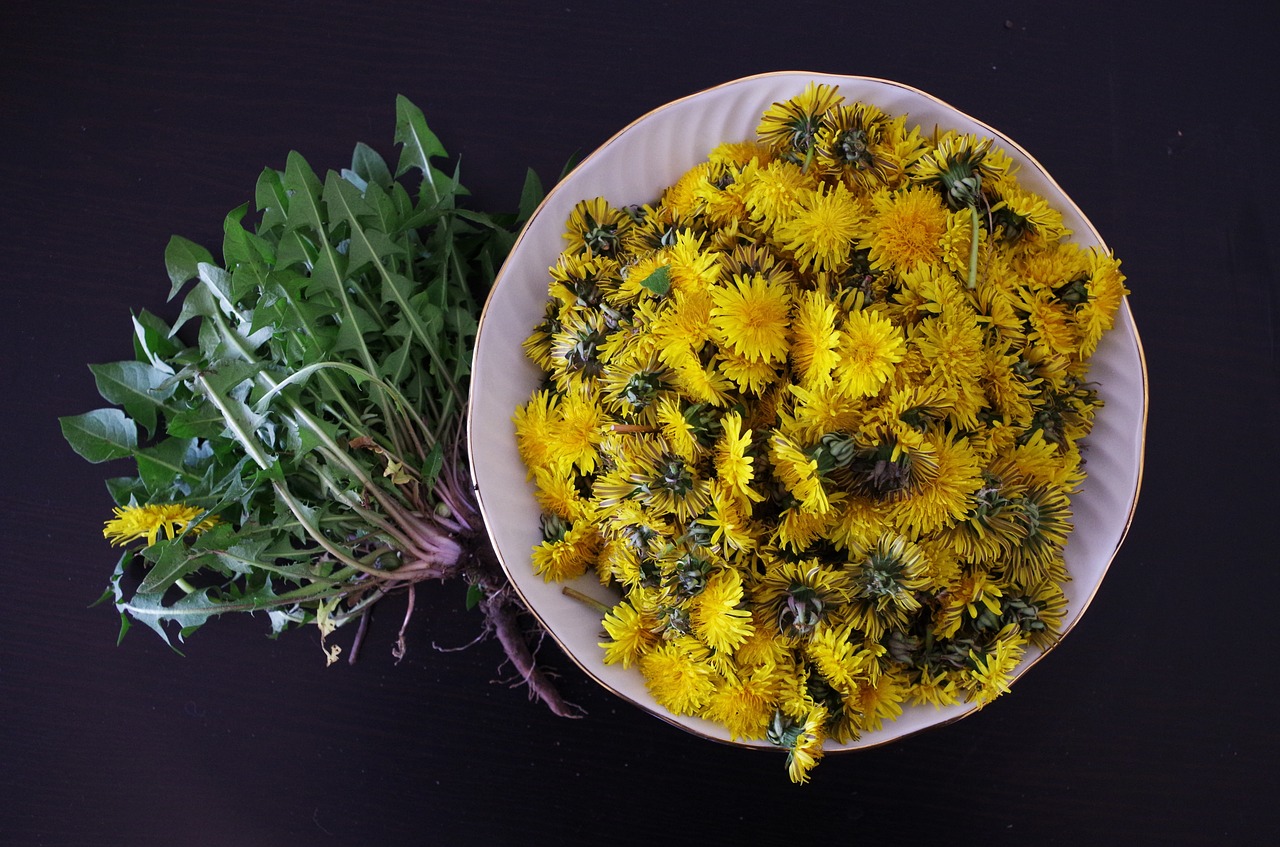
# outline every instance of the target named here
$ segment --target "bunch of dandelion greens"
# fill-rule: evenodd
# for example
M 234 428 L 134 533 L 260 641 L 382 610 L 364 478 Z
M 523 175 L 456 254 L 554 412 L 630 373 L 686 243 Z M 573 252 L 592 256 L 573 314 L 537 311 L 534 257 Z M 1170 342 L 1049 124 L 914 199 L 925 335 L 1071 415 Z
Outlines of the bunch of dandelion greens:
M 533 567 L 549 581 L 592 573 L 622 596 L 603 616 L 603 661 L 637 667 L 656 702 L 673 713 L 716 720 L 736 739 L 767 739 L 787 751 L 790 777 L 803 783 L 829 740 L 843 743 L 875 731 L 910 704 L 984 703 L 1006 690 L 1027 648 L 1052 645 L 1065 609 L 1065 544 L 1072 525 L 1070 498 L 1085 478 L 1080 445 L 1101 403 L 1087 379 L 1088 361 L 1127 293 L 1115 258 L 1071 241 L 1061 214 L 1018 182 L 1010 159 L 985 139 L 949 131 L 929 135 L 868 103 L 846 103 L 833 86 L 814 85 L 764 113 L 754 141 L 723 144 L 647 206 L 618 207 L 601 197 L 579 202 L 567 222 L 564 251 L 552 269 L 545 318 L 524 344 L 546 381 L 515 414 L 516 440 L 542 510 L 543 541 L 533 550 Z
M 420 580 L 462 578 L 468 583 L 468 605 L 483 609 L 486 634 L 497 635 L 521 679 L 558 714 L 571 711 L 535 665 L 518 620 L 522 609 L 499 570 L 481 523 L 460 443 L 479 302 L 513 241 L 512 230 L 531 213 L 542 193 L 535 175 L 528 175 L 517 215 L 490 215 L 461 208 L 464 186 L 431 163 L 446 152 L 414 104 L 398 99 L 395 140 L 402 148 L 395 173 L 371 147 L 359 144 L 349 169 L 319 177 L 295 151 L 282 171 L 266 168 L 256 186 L 257 223 L 251 228 L 247 203 L 225 218 L 221 265 L 202 246 L 175 236 L 164 254 L 174 296 L 194 280 L 173 325 L 144 310 L 133 317 L 134 360 L 91 366 L 102 396 L 118 406 L 60 419 L 64 436 L 91 463 L 132 457 L 138 472 L 107 483 L 118 505 L 103 534 L 125 546 L 105 595 L 121 611 L 121 636 L 138 620 L 170 642 L 169 625 L 183 639 L 211 618 L 229 612 L 263 612 L 274 634 L 294 625 L 316 624 L 324 641 L 339 626 L 360 621 L 348 658 L 354 660 L 372 607 L 391 592 L 407 593 L 406 625 Z M 403 625 L 393 653 L 400 658 L 406 649 Z M 324 649 L 330 664 L 341 650 L 331 644 Z

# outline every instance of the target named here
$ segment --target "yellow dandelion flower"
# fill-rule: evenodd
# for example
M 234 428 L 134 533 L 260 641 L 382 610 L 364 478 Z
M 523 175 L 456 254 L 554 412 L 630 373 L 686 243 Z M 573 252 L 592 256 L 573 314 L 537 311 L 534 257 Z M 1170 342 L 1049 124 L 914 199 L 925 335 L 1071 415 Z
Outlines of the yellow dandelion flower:
M 659 355 L 665 363 L 672 365 L 681 356 L 696 354 L 705 342 L 711 339 L 711 319 L 714 302 L 711 292 L 703 288 L 684 288 L 675 292 L 672 298 L 656 313 L 646 329 L 658 346 Z
M 686 350 L 680 355 L 674 355 L 664 359 L 671 368 L 672 380 L 677 388 L 686 396 L 695 401 L 721 407 L 729 403 L 731 394 L 735 387 L 733 381 L 712 363 L 702 364 L 696 355 Z
M 522 343 L 522 349 L 526 356 L 544 371 L 552 371 L 556 366 L 553 357 L 552 349 L 554 333 L 559 330 L 559 311 L 554 302 L 548 301 L 544 313 L 544 319 Z
M 947 639 L 952 638 L 966 620 L 976 619 L 985 610 L 998 617 L 1001 613 L 1002 590 L 987 572 L 980 570 L 973 570 L 961 576 L 959 581 L 948 586 L 940 596 L 943 602 L 934 614 L 933 629 L 935 637 Z
M 830 510 L 831 505 L 818 470 L 818 462 L 786 436 L 776 431 L 770 438 L 770 455 L 776 476 L 800 505 L 802 510 L 817 515 L 824 515 Z
M 948 417 L 951 404 L 939 389 L 909 381 L 905 382 L 895 380 L 881 402 L 866 411 L 859 429 L 870 443 L 891 443 L 903 450 L 917 450 L 924 444 L 929 428 Z
M 721 280 L 735 276 L 749 277 L 760 275 L 770 283 L 792 290 L 799 287 L 800 280 L 784 259 L 767 244 L 752 243 L 737 244 L 718 254 L 717 259 L 722 268 Z
M 880 639 L 886 631 L 893 629 L 907 630 L 911 618 L 922 606 L 916 594 L 930 585 L 928 565 L 923 550 L 916 544 L 901 535 L 883 534 L 861 557 L 850 563 L 850 579 L 853 586 L 850 607 L 852 622 L 871 639 Z
M 740 168 L 732 165 L 713 164 L 705 179 L 694 188 L 695 197 L 702 202 L 702 215 L 707 222 L 716 228 L 729 226 L 733 223 L 745 220 L 748 215 L 748 209 L 744 199 L 746 188 L 737 178 Z
M 629 668 L 661 641 L 656 634 L 657 620 L 651 615 L 646 615 L 636 609 L 631 602 L 624 600 L 612 608 L 603 618 L 603 625 L 610 640 L 598 645 L 605 650 L 604 663 L 609 664 L 621 664 L 623 668 Z
M 819 513 L 806 508 L 799 501 L 784 509 L 776 518 L 772 538 L 774 543 L 795 553 L 802 553 L 827 536 L 838 515 L 838 508 L 846 496 L 844 492 L 836 492 L 828 495 L 829 508 L 825 512 Z
M 833 302 L 819 291 L 802 291 L 797 296 L 791 327 L 792 337 L 790 352 L 792 368 L 799 378 L 800 385 L 807 387 L 823 386 L 831 383 L 831 372 L 839 361 L 838 349 L 841 337 L 836 327 L 837 311 Z
M 1103 334 L 1112 328 L 1123 298 L 1129 292 L 1125 286 L 1125 277 L 1120 270 L 1120 263 L 1110 254 L 1097 250 L 1092 250 L 1088 253 L 1090 266 L 1086 285 L 1087 299 L 1076 312 L 1076 320 L 1079 327 L 1081 339 L 1079 355 L 1082 359 L 1092 356 Z
M 876 731 L 882 728 L 883 722 L 896 720 L 901 714 L 907 698 L 907 687 L 902 678 L 896 673 L 882 675 L 874 684 L 864 683 L 859 685 L 856 700 L 859 717 L 857 724 L 865 731 Z
M 552 434 L 557 418 L 555 411 L 557 401 L 551 391 L 541 390 L 535 392 L 527 403 L 517 409 L 513 419 L 515 426 L 518 453 L 528 469 L 527 477 L 532 479 L 536 468 L 551 466 L 555 457 L 552 451 Z
M 935 186 L 952 209 L 979 205 L 987 189 L 998 190 L 1013 169 L 1012 162 L 1006 154 L 994 148 L 992 139 L 949 130 L 935 138 L 932 143 L 913 164 L 910 175 L 913 182 L 927 186 Z
M 940 669 L 933 673 L 927 666 L 920 669 L 918 678 L 913 681 L 907 689 L 907 697 L 911 703 L 921 705 L 927 704 L 937 709 L 959 703 L 961 699 L 956 682 L 946 670 Z
M 810 772 L 823 755 L 823 743 L 826 736 L 824 728 L 828 714 L 822 707 L 812 706 L 802 712 L 799 720 L 782 710 L 776 711 L 765 735 L 771 743 L 788 751 L 787 766 L 790 779 L 793 783 L 802 784 L 807 782 Z
M 759 666 L 728 676 L 720 681 L 707 703 L 706 717 L 721 724 L 729 730 L 731 739 L 760 739 L 765 737 L 770 720 L 773 716 L 778 687 L 777 672 L 773 666 Z
M 562 468 L 549 464 L 531 468 L 535 484 L 535 495 L 543 511 L 571 522 L 589 517 L 593 509 L 593 505 L 579 493 L 574 476 L 563 472 Z
M 982 355 L 981 364 L 980 384 L 988 405 L 998 414 L 1003 414 L 1009 421 L 1026 421 L 1031 419 L 1033 412 L 1031 401 L 1036 393 L 1033 387 L 1020 377 L 1015 370 L 1020 356 L 1015 352 L 1001 352 L 999 347 L 987 346 Z
M 804 646 L 804 654 L 815 666 L 824 680 L 838 692 L 845 694 L 856 690 L 857 678 L 864 673 L 863 655 L 852 640 L 854 632 L 852 622 L 839 626 L 819 626 Z
M 754 140 L 739 142 L 724 142 L 712 149 L 708 156 L 708 161 L 713 164 L 722 165 L 734 165 L 740 167 L 746 167 L 753 163 L 766 164 L 771 161 L 771 151 L 766 145 Z
M 968 275 L 973 235 L 973 216 L 968 209 L 948 213 L 944 234 L 939 241 L 940 262 L 954 273 Z M 987 253 L 989 234 L 984 227 L 979 226 L 978 233 L 979 278 L 982 270 L 981 260 Z
M 741 415 L 734 411 L 725 414 L 720 418 L 721 432 L 714 450 L 714 464 L 718 483 L 734 497 L 743 501 L 761 502 L 763 496 L 750 487 L 755 474 L 753 465 L 756 458 L 748 453 L 752 440 L 752 430 L 743 431 Z
M 730 490 L 721 479 L 712 480 L 712 502 L 707 514 L 699 519 L 698 523 L 711 531 L 711 544 L 720 548 L 725 557 L 732 559 L 736 554 L 754 549 L 757 540 L 755 536 L 756 529 L 737 490 Z M 753 494 L 752 488 L 745 489 Z
M 933 468 L 909 489 L 906 496 L 890 504 L 887 509 L 887 518 L 903 532 L 914 537 L 922 537 L 938 531 L 964 518 L 971 506 L 971 497 L 983 486 L 982 467 L 978 456 L 971 448 L 967 438 L 937 435 L 926 444 L 932 449 Z
M 926 386 L 939 392 L 946 401 L 952 421 L 965 428 L 976 428 L 977 414 L 986 403 L 981 381 L 985 346 L 982 330 L 972 311 L 952 312 L 922 320 L 912 335 L 912 341 L 930 365 L 930 372 L 925 381 Z
M 560 302 L 562 314 L 573 308 L 599 308 L 611 292 L 615 290 L 621 281 L 620 268 L 615 260 L 605 257 L 589 257 L 581 255 L 561 254 L 556 264 L 550 269 L 551 281 L 549 291 L 551 297 Z
M 720 267 L 716 259 L 716 253 L 704 246 L 704 236 L 685 231 L 677 234 L 675 241 L 666 252 L 666 256 L 672 289 L 678 294 L 705 290 L 719 279 Z
M 605 362 L 599 381 L 599 389 L 605 406 L 614 416 L 621 416 L 634 423 L 649 422 L 654 404 L 667 392 L 666 369 L 654 355 L 641 359 L 627 354 Z
M 770 362 L 782 361 L 785 357 L 788 347 L 788 330 L 790 318 L 790 295 L 785 286 L 768 281 L 763 275 L 756 274 L 749 277 L 734 276 L 730 284 L 712 287 L 711 294 L 714 305 L 710 312 L 711 323 L 716 333 L 717 343 L 748 359 Z
M 692 637 L 679 637 L 662 643 L 639 658 L 639 666 L 649 691 L 659 704 L 675 715 L 693 715 L 703 708 L 715 691 L 716 677 L 714 669 L 708 660 L 707 648 Z
M 835 86 L 810 82 L 802 93 L 785 101 L 773 103 L 765 112 L 757 129 L 757 137 L 780 155 L 797 162 L 812 158 L 816 138 L 821 129 L 824 115 L 844 101 Z
M 831 386 L 808 390 L 793 384 L 786 387 L 794 399 L 791 417 L 785 420 L 787 430 L 795 439 L 816 443 L 824 434 L 836 432 L 854 432 L 860 428 L 865 408 L 862 402 L 837 391 Z
M 643 284 L 662 269 L 669 274 L 671 259 L 667 249 L 663 248 L 645 254 L 620 269 L 620 279 L 616 288 L 612 293 L 612 299 L 620 306 L 631 305 L 643 300 L 656 298 L 660 296 Z
M 906 344 L 900 328 L 874 310 L 862 310 L 849 315 L 842 332 L 838 351 L 839 360 L 834 369 L 834 377 L 840 392 L 854 398 L 876 394 L 894 372 L 894 366 L 904 358 Z
M 589 522 L 581 522 L 571 527 L 561 539 L 544 541 L 534 548 L 532 558 L 533 569 L 547 582 L 555 582 L 572 579 L 582 575 L 594 564 L 603 540 L 594 525 Z
M 588 258 L 601 256 L 613 258 L 619 257 L 627 246 L 627 240 L 634 225 L 632 218 L 624 211 L 613 207 L 605 198 L 599 197 L 579 202 L 572 211 L 564 235 L 569 252 L 584 255 Z
M 801 209 L 801 196 L 813 183 L 798 165 L 784 160 L 774 160 L 763 166 L 748 166 L 742 174 L 741 181 L 744 187 L 743 200 L 751 218 L 767 230 L 772 230 L 780 223 L 791 219 Z
M 173 540 L 186 531 L 197 536 L 222 522 L 216 515 L 210 515 L 199 520 L 205 509 L 180 503 L 125 506 L 113 508 L 114 518 L 104 522 L 103 536 L 114 546 L 121 546 L 135 540 L 146 539 L 147 546 L 154 545 L 162 535 Z
M 600 358 L 601 346 L 609 332 L 608 320 L 605 314 L 597 310 L 574 308 L 562 314 L 559 327 L 552 336 L 551 353 L 552 371 L 557 387 L 564 392 L 588 390 L 590 382 L 601 373 L 603 364 Z
M 863 206 L 842 183 L 834 186 L 823 185 L 803 192 L 800 197 L 800 208 L 789 218 L 776 224 L 772 232 L 776 243 L 791 253 L 802 270 L 811 268 L 815 271 L 837 271 L 847 265 L 864 217 Z
M 605 436 L 607 418 L 597 395 L 580 392 L 573 392 L 564 396 L 554 411 L 555 418 L 551 423 L 547 448 L 549 458 L 558 463 L 576 468 L 583 473 L 591 474 L 595 471 L 599 458 L 598 448 Z
M 742 579 L 739 570 L 732 568 L 725 568 L 716 572 L 709 578 L 703 590 L 691 600 L 690 621 L 695 635 L 710 647 L 720 653 L 730 653 L 752 633 L 751 612 L 740 607 L 744 596 Z
M 753 595 L 758 608 L 772 616 L 775 628 L 783 634 L 806 638 L 811 637 L 816 629 L 831 616 L 848 605 L 852 590 L 850 576 L 846 570 L 825 565 L 817 559 L 789 561 L 770 558 L 765 560 L 766 570 Z
M 1087 252 L 1074 242 L 1058 242 L 1046 245 L 1039 249 L 1022 249 L 1014 251 L 1009 258 L 1013 269 L 1021 285 L 1033 291 L 1053 292 L 1071 281 L 1084 278 L 1090 269 Z
M 739 669 L 769 668 L 778 672 L 780 681 L 786 675 L 785 671 L 791 661 L 791 655 L 782 635 L 776 624 L 776 619 L 766 610 L 757 606 L 752 613 L 753 632 L 735 649 L 733 657 Z
M 853 496 L 844 500 L 830 529 L 829 536 L 833 544 L 839 549 L 846 552 L 863 551 L 869 548 L 880 534 L 885 524 L 887 504 L 883 501 L 865 497 Z
M 1065 357 L 1075 356 L 1080 348 L 1081 344 L 1075 323 L 1065 304 L 1055 299 L 1050 292 L 1039 290 L 1026 292 L 1020 303 L 1032 328 L 1029 338 L 1042 344 L 1053 352 Z
M 602 546 L 596 562 L 597 571 L 604 585 L 614 580 L 630 591 L 640 586 L 644 579 L 637 550 L 623 539 L 608 537 Z M 607 531 L 601 535 L 609 536 Z
M 663 192 L 660 204 L 662 208 L 669 210 L 671 215 L 676 218 L 693 219 L 702 212 L 702 202 L 697 195 L 697 187 L 706 180 L 706 176 L 713 167 L 710 162 L 702 162 L 687 171 L 674 183 Z
M 1003 231 L 1004 237 L 1032 239 L 1042 242 L 1056 242 L 1072 233 L 1065 225 L 1061 212 L 1052 208 L 1044 198 L 1020 186 L 1012 181 L 1007 181 L 1000 186 L 1001 200 L 991 208 L 997 224 Z
M 1068 489 L 1075 488 L 1082 480 L 1083 476 L 1079 468 L 1080 457 L 1078 451 L 1066 451 L 1059 445 L 1045 439 L 1043 431 L 1037 430 L 1005 456 L 996 464 L 997 473 L 1012 475 L 1030 485 Z
M 817 160 L 824 168 L 845 178 L 850 185 L 866 188 L 889 181 L 895 163 L 885 157 L 882 144 L 891 122 L 889 116 L 872 104 L 855 103 L 841 105 L 832 110 L 819 133 L 817 144 Z
M 1019 632 L 1016 623 L 1008 625 L 1002 629 L 989 649 L 982 652 L 971 650 L 968 656 L 972 665 L 967 682 L 973 697 L 980 705 L 984 705 L 1000 695 L 1008 692 L 1012 683 L 1012 677 L 1025 651 L 1026 642 Z
M 716 355 L 713 364 L 723 375 L 736 385 L 741 393 L 759 396 L 780 378 L 780 370 L 777 364 L 766 360 L 752 359 L 741 355 L 730 349 L 721 349 Z
M 702 449 L 691 421 L 686 417 L 683 405 L 679 399 L 672 397 L 665 397 L 659 400 L 656 409 L 656 423 L 672 452 L 679 456 L 689 463 L 695 462 L 702 453 Z
M 876 270 L 908 271 L 917 264 L 934 262 L 940 256 L 940 243 L 947 229 L 948 211 L 935 192 L 924 188 L 912 187 L 898 192 L 880 191 L 872 196 L 870 214 L 865 223 L 857 229 L 857 247 L 868 250 L 871 267 Z

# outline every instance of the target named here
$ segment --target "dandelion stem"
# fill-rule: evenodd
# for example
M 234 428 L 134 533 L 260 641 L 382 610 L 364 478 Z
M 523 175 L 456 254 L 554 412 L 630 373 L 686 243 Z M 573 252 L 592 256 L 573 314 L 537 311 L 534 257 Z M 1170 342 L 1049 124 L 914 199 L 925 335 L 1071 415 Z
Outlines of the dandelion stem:
M 654 427 L 645 425 L 621 424 L 612 424 L 611 431 L 619 433 L 650 433 L 655 431 Z
M 972 289 L 976 288 L 979 239 L 979 218 L 976 205 L 971 205 L 971 240 L 967 288 Z
M 567 585 L 562 587 L 562 593 L 566 596 L 570 597 L 594 608 L 599 611 L 602 615 L 610 612 L 611 608 L 605 604 Z

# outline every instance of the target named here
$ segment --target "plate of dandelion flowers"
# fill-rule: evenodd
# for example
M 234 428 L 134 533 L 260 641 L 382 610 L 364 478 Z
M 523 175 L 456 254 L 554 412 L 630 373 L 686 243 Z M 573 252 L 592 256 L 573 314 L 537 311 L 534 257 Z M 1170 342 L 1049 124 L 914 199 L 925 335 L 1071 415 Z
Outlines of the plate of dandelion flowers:
M 803 783 L 824 754 L 879 745 L 971 714 L 1002 694 L 1078 623 L 1125 537 L 1140 488 L 1147 400 L 1145 365 L 1119 262 L 1084 215 L 1037 162 L 1012 140 L 922 91 L 889 80 L 783 71 L 737 80 L 664 105 L 624 128 L 556 185 L 522 231 L 492 290 L 478 327 L 468 437 L 477 492 L 495 551 L 530 610 L 576 664 L 610 691 L 684 730 L 733 745 L 784 750 L 790 779 Z

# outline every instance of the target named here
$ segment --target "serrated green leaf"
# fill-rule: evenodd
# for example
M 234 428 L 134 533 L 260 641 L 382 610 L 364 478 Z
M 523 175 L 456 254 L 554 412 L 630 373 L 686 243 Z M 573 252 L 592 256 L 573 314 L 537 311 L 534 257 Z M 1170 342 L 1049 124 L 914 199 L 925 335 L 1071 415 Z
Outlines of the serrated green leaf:
M 141 311 L 131 316 L 134 330 L 134 341 L 135 357 L 138 361 L 147 363 L 165 373 L 172 374 L 173 370 L 166 360 L 175 355 L 179 348 L 170 338 L 170 327 L 159 317 L 145 310 Z
M 141 594 L 162 594 L 175 584 L 178 580 L 194 573 L 207 565 L 212 556 L 192 549 L 183 539 L 160 539 L 142 550 L 142 555 L 151 564 L 137 590 Z
M 394 141 L 403 146 L 395 175 L 397 178 L 415 167 L 426 175 L 431 173 L 430 158 L 447 156 L 445 149 L 433 132 L 429 129 L 422 111 L 403 95 L 396 95 L 396 127 Z
M 219 437 L 225 426 L 223 416 L 214 405 L 201 397 L 193 407 L 181 410 L 168 419 L 166 429 L 169 435 L 181 438 L 190 438 L 213 439 Z
M 189 321 L 195 318 L 211 316 L 217 307 L 217 303 L 214 296 L 207 287 L 202 285 L 194 288 L 190 291 L 184 300 L 178 316 L 170 330 L 170 337 L 176 336 L 180 329 Z
M 465 601 L 465 608 L 469 611 L 475 608 L 485 596 L 482 588 L 477 584 L 473 583 L 468 585 Z
M 163 604 L 163 592 L 147 593 L 137 592 L 127 601 L 119 602 L 117 607 L 135 620 L 147 625 L 172 647 L 173 643 L 163 625 L 167 621 L 176 622 L 182 629 L 182 638 L 222 612 L 221 606 L 209 597 L 209 589 L 189 593 L 168 605 Z
M 540 179 L 534 170 L 530 167 L 527 171 L 520 197 L 517 215 L 517 222 L 527 221 L 532 215 L 544 197 L 544 190 Z
M 134 502 L 146 499 L 146 490 L 140 478 L 136 476 L 116 477 L 105 480 L 106 487 L 116 505 L 121 507 L 126 506 Z
M 157 494 L 171 489 L 176 483 L 184 480 L 191 481 L 198 480 L 197 476 L 188 470 L 185 463 L 194 441 L 188 438 L 177 438 L 169 437 L 152 446 L 141 449 L 134 454 L 137 462 L 139 475 L 143 481 L 148 491 Z
M 99 409 L 80 415 L 59 418 L 62 433 L 75 452 L 92 464 L 129 456 L 137 446 L 137 430 L 135 422 L 118 409 Z
M 165 252 L 165 263 L 167 272 L 171 282 L 171 288 L 168 299 L 172 300 L 185 283 L 195 277 L 200 263 L 213 263 L 213 258 L 207 249 L 183 237 L 174 235 L 167 244 Z
M 220 394 L 225 393 L 231 393 L 245 382 L 251 380 L 261 369 L 260 365 L 240 359 L 227 358 L 211 362 L 202 370 L 202 375 L 206 378 L 209 385 Z
M 326 179 L 323 197 L 333 223 L 346 223 L 350 230 L 349 239 L 347 273 L 353 275 L 368 265 L 393 268 L 402 266 L 406 259 L 403 248 L 398 245 L 385 233 L 373 227 L 378 217 L 376 211 L 352 184 L 330 173 Z
M 320 200 L 321 182 L 304 157 L 296 151 L 291 151 L 288 156 L 282 182 L 282 188 L 289 200 L 286 227 L 291 230 L 303 225 L 311 226 L 315 232 L 321 233 L 325 231 L 323 214 L 320 208 Z
M 355 146 L 352 157 L 351 170 L 367 184 L 378 186 L 385 189 L 392 185 L 393 177 L 383 157 L 372 148 L 360 141 Z
M 671 287 L 670 272 L 669 266 L 664 265 L 657 268 L 643 279 L 640 283 L 641 286 L 659 296 L 664 296 L 669 292 Z
M 289 207 L 288 195 L 283 186 L 283 176 L 281 172 L 271 168 L 265 168 L 259 177 L 255 187 L 255 205 L 261 213 L 261 231 L 272 230 L 285 224 Z
M 275 463 L 275 459 L 257 434 L 258 429 L 266 422 L 265 416 L 256 413 L 238 396 L 223 393 L 210 383 L 209 379 L 203 375 L 197 378 L 202 392 L 217 409 L 222 417 L 224 428 L 221 434 L 234 440 L 255 462 L 260 468 L 267 469 Z
M 89 365 L 99 392 L 104 399 L 123 407 L 125 412 L 149 433 L 155 430 L 158 410 L 167 409 L 165 402 L 173 393 L 174 387 L 167 382 L 169 375 L 156 369 L 150 365 L 135 361 L 124 361 L 104 364 Z

